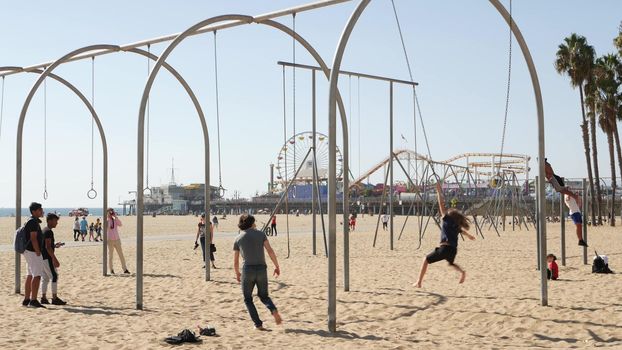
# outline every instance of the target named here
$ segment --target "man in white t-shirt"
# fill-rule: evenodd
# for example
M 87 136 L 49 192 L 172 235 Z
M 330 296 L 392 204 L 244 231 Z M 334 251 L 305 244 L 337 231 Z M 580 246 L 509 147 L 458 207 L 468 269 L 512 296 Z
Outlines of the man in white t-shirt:
M 565 205 L 568 207 L 570 216 L 572 220 L 576 227 L 576 234 L 578 238 L 578 245 L 586 247 L 589 245 L 583 240 L 582 233 L 582 224 L 583 226 L 582 214 L 579 206 L 574 198 L 566 194 L 564 198 Z
M 387 230 L 388 224 L 390 218 L 388 214 L 383 214 L 381 218 L 383 229 L 383 230 Z

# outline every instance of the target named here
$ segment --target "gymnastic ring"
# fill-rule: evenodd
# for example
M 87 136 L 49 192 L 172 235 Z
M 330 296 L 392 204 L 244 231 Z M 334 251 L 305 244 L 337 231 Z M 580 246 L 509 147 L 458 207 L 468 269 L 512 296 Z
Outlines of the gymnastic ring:
M 97 191 L 92 188 L 87 192 L 87 197 L 90 199 L 95 199 L 97 196 L 98 195 Z
M 44 200 L 47 200 L 49 196 L 48 195 L 47 189 L 45 189 L 43 193 L 43 196 Z
M 503 187 L 505 182 L 503 176 L 500 174 L 496 174 L 491 178 L 490 183 L 489 182 L 491 188 L 495 189 L 499 189 Z
M 146 197 L 151 197 L 152 195 L 152 189 L 150 187 L 146 187 L 143 191 L 143 195 Z

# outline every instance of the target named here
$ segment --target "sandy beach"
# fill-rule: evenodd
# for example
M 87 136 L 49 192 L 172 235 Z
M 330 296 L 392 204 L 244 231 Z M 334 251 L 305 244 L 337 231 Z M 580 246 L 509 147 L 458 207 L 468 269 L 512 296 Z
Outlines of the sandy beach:
M 71 218 L 63 217 L 56 231 L 57 240 L 69 243 L 57 251 L 61 264 L 58 294 L 70 303 L 66 306 L 34 309 L 21 307 L 22 297 L 13 293 L 13 218 L 1 218 L 0 264 L 4 275 L 0 286 L 3 335 L 0 339 L 0 349 L 147 349 L 170 348 L 162 339 L 183 329 L 211 324 L 217 328 L 218 337 L 203 337 L 203 344 L 181 345 L 178 349 L 204 348 L 360 349 L 493 349 L 622 347 L 622 282 L 618 275 L 591 275 L 591 266 L 583 265 L 581 248 L 577 246 L 572 232 L 567 233 L 567 266 L 560 266 L 560 280 L 549 283 L 549 307 L 540 306 L 540 287 L 535 256 L 535 231 L 505 231 L 499 238 L 494 231 L 484 231 L 485 238 L 460 243 L 457 262 L 467 270 L 466 283 L 458 285 L 458 274 L 442 263 L 431 265 L 421 290 L 413 287 L 421 260 L 438 242 L 438 229 L 432 228 L 426 233 L 421 249 L 417 250 L 418 236 L 412 223 L 390 252 L 388 233 L 380 231 L 376 248 L 371 247 L 376 217 L 359 218 L 357 230 L 351 235 L 351 292 L 343 292 L 342 265 L 342 235 L 338 233 L 338 333 L 327 333 L 327 260 L 324 256 L 322 237 L 318 235 L 318 256 L 311 252 L 311 216 L 290 217 L 290 255 L 288 259 L 284 216 L 279 217 L 280 236 L 270 238 L 280 259 L 282 276 L 270 280 L 271 296 L 284 317 L 283 326 L 277 326 L 256 297 L 256 305 L 270 332 L 255 331 L 245 308 L 239 286 L 234 278 L 231 248 L 236 233 L 236 216 L 221 220 L 215 239 L 217 270 L 212 272 L 213 282 L 204 282 L 200 250 L 192 251 L 197 218 L 191 216 L 175 217 L 145 217 L 145 310 L 135 311 L 135 275 L 101 277 L 101 246 L 97 243 L 71 242 Z M 589 244 L 603 254 L 608 254 L 613 271 L 619 271 L 622 247 L 619 228 L 589 228 Z M 121 235 L 130 271 L 135 272 L 135 217 L 125 217 Z M 548 251 L 559 256 L 559 223 L 548 225 Z M 403 217 L 396 217 L 396 227 L 400 228 Z

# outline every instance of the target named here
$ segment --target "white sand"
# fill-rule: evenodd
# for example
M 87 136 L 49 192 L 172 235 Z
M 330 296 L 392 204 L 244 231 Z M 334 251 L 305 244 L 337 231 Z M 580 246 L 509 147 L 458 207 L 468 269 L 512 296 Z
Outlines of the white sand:
M 276 327 L 268 312 L 257 299 L 256 305 L 270 332 L 256 332 L 246 311 L 233 271 L 231 247 L 236 229 L 234 216 L 222 221 L 216 236 L 218 270 L 212 271 L 213 282 L 204 282 L 200 251 L 192 251 L 197 219 L 193 217 L 166 217 L 146 218 L 145 267 L 145 311 L 135 311 L 135 276 L 101 277 L 101 246 L 80 243 L 81 247 L 67 247 L 57 250 L 61 265 L 59 295 L 70 303 L 66 306 L 38 310 L 21 307 L 22 297 L 13 293 L 13 251 L 5 245 L 12 242 L 14 219 L 1 217 L 0 262 L 3 278 L 0 284 L 3 334 L 0 338 L 0 349 L 72 349 L 145 349 L 168 348 L 161 340 L 184 329 L 213 324 L 220 337 L 205 338 L 202 345 L 184 345 L 177 349 L 203 348 L 346 349 L 482 349 L 622 347 L 622 282 L 618 275 L 592 275 L 590 266 L 582 264 L 581 251 L 572 232 L 567 233 L 568 266 L 560 266 L 560 280 L 549 284 L 550 307 L 540 307 L 539 273 L 535 268 L 535 231 L 504 232 L 501 238 L 486 230 L 484 240 L 461 242 L 456 262 L 467 270 L 466 283 L 458 285 L 458 274 L 442 262 L 430 266 L 422 290 L 412 287 L 422 258 L 437 244 L 438 230 L 433 227 L 427 231 L 422 248 L 418 250 L 413 224 L 393 251 L 388 250 L 388 234 L 381 232 L 376 249 L 371 247 L 376 217 L 359 219 L 357 231 L 351 236 L 351 292 L 342 292 L 342 235 L 338 233 L 338 334 L 327 333 L 327 261 L 324 256 L 322 237 L 318 236 L 318 256 L 311 255 L 310 216 L 291 218 L 291 257 L 286 259 L 285 217 L 279 217 L 280 236 L 270 239 L 280 258 L 282 277 L 270 281 L 271 295 L 286 322 Z M 615 271 L 622 269 L 622 245 L 619 228 L 603 227 L 589 230 L 589 243 L 601 253 L 609 255 L 611 268 Z M 126 218 L 121 234 L 130 271 L 135 272 L 135 218 Z M 549 251 L 559 256 L 559 225 L 549 225 Z M 65 216 L 56 232 L 58 241 L 71 242 L 71 222 Z M 182 235 L 183 240 L 160 240 L 158 236 Z M 121 268 L 115 258 L 118 273 Z

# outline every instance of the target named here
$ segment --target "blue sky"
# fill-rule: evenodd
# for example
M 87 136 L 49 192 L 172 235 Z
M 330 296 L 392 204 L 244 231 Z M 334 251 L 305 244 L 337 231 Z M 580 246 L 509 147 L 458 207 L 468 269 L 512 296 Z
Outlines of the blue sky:
M 433 157 L 440 160 L 463 152 L 495 152 L 499 150 L 505 98 L 508 28 L 488 1 L 426 1 L 396 0 L 419 91 L 421 106 Z M 255 15 L 306 3 L 300 0 L 242 1 L 123 1 L 89 2 L 72 0 L 59 2 L 52 6 L 36 6 L 35 2 L 4 1 L 0 33 L 0 65 L 26 66 L 57 58 L 74 49 L 91 44 L 123 44 L 182 31 L 199 21 L 216 15 L 232 13 Z M 284 34 L 256 24 L 218 32 L 223 186 L 232 194 L 237 189 L 244 197 L 266 190 L 270 163 L 275 162 L 283 140 L 283 111 L 281 69 L 275 61 L 292 61 L 292 41 Z M 524 0 L 514 2 L 514 17 L 528 43 L 537 66 L 544 97 L 547 155 L 558 173 L 568 177 L 581 177 L 586 175 L 579 123 L 580 115 L 578 91 L 571 89 L 567 78 L 556 74 L 553 65 L 557 45 L 573 31 L 587 37 L 599 55 L 613 51 L 612 40 L 622 19 L 622 1 Z M 34 97 L 25 123 L 24 154 L 24 203 L 37 199 L 49 207 L 72 206 L 100 206 L 100 201 L 85 198 L 90 185 L 90 117 L 79 101 L 56 82 L 48 82 L 48 200 L 43 202 L 43 90 Z M 127 191 L 135 188 L 137 110 L 147 74 L 146 59 L 121 52 L 96 59 L 96 107 L 106 130 L 110 154 L 110 202 L 128 198 Z M 158 76 L 151 97 L 151 130 L 150 185 L 168 182 L 173 156 L 179 183 L 202 182 L 203 150 L 200 125 L 189 100 L 175 80 L 164 72 Z M 409 78 L 389 0 L 374 0 L 364 13 L 351 38 L 342 68 L 404 79 Z M 351 166 L 355 175 L 385 157 L 388 134 L 388 84 L 361 80 L 361 114 L 357 113 L 357 81 L 343 77 L 340 86 L 348 110 L 352 94 L 353 157 Z M 212 178 L 217 182 L 216 128 L 212 34 L 188 38 L 167 61 L 181 72 L 196 92 L 206 112 L 212 140 Z M 537 148 L 535 106 L 531 84 L 522 55 L 515 44 L 506 152 L 530 154 L 535 158 Z M 19 110 L 36 77 L 33 73 L 6 77 L 4 118 L 0 138 L 0 207 L 14 206 L 15 136 Z M 352 2 L 297 15 L 297 29 L 330 64 L 340 34 L 356 2 Z M 413 147 L 412 104 L 408 87 L 395 87 L 395 135 L 404 134 Z M 310 130 L 310 74 L 305 71 L 296 71 L 297 132 Z M 63 65 L 55 71 L 90 95 L 91 63 L 87 60 Z M 327 83 L 318 74 L 318 130 L 326 133 Z M 95 188 L 101 191 L 101 144 L 95 139 Z M 292 73 L 287 71 L 288 135 L 292 135 Z M 609 176 L 605 136 L 599 133 L 601 175 Z M 297 62 L 316 64 L 301 46 L 297 46 Z M 152 46 L 153 53 L 163 52 L 166 43 Z M 291 26 L 290 15 L 277 20 Z M 359 120 L 361 147 L 357 145 Z M 419 134 L 419 150 L 425 147 Z M 396 139 L 396 148 L 406 146 Z

